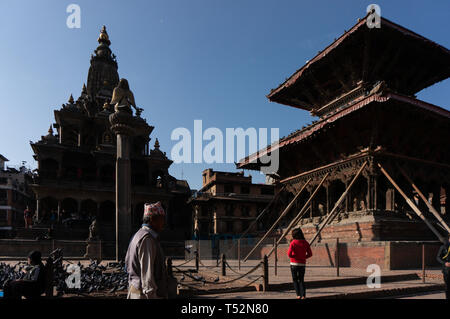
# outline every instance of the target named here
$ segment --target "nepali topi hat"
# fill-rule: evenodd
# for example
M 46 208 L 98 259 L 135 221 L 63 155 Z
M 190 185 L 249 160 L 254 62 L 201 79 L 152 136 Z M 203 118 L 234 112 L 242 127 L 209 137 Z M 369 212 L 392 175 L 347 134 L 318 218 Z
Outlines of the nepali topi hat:
M 161 202 L 157 201 L 159 202 L 148 204 L 150 203 L 145 203 L 144 206 L 144 217 L 157 216 L 165 216 L 165 212 L 162 206 Z

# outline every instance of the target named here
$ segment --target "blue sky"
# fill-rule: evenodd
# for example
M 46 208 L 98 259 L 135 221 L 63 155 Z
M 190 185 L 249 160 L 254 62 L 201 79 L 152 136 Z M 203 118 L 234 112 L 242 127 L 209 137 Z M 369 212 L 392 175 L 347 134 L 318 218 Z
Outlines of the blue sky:
M 36 1 L 2 0 L 0 4 L 2 15 L 0 22 L 0 153 L 10 159 L 10 166 L 26 161 L 32 168 L 36 167 L 29 141 L 35 141 L 45 134 L 53 120 L 53 111 L 67 101 L 71 93 L 77 99 L 87 78 L 90 56 L 97 45 L 96 40 L 102 25 L 106 25 L 112 43 L 111 48 L 118 60 L 120 77 L 127 78 L 134 93 L 138 106 L 145 109 L 143 116 L 155 127 L 151 137 L 158 137 L 162 150 L 169 154 L 175 142 L 170 139 L 171 131 L 178 127 L 185 127 L 192 131 L 195 118 L 203 120 L 203 128 L 217 127 L 225 132 L 226 127 L 279 128 L 282 137 L 312 121 L 308 112 L 268 102 L 265 95 L 332 41 L 355 24 L 358 17 L 364 17 L 367 5 L 375 2 L 350 0 L 332 1 L 193 0 L 129 1 Z M 450 14 L 450 1 L 377 1 L 383 16 L 449 48 Z M 234 164 L 173 164 L 169 171 L 174 177 L 187 179 L 193 189 L 201 187 L 201 171 L 209 166 L 219 170 L 234 170 Z M 450 82 L 447 80 L 419 93 L 418 98 L 449 109 Z M 81 7 L 81 29 L 68 29 L 66 7 L 73 2 Z M 257 183 L 264 179 L 258 172 L 250 172 Z

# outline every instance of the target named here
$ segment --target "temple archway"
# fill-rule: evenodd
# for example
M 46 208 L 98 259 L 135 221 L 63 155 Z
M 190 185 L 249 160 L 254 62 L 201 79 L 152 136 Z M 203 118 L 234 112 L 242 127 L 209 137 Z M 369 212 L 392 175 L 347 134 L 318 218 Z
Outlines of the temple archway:
M 61 213 L 63 219 L 64 219 L 79 215 L 78 214 L 78 203 L 75 199 L 71 198 L 66 198 L 62 201 L 61 210 L 62 208 Z
M 55 214 L 53 217 L 56 221 L 57 218 L 58 202 L 56 198 L 49 196 L 40 200 L 40 215 L 39 217 L 44 221 L 48 221 L 52 219 L 52 213 Z
M 90 199 L 88 199 L 81 202 L 81 209 L 80 214 L 83 219 L 87 219 L 91 220 L 97 217 L 97 203 L 94 201 Z

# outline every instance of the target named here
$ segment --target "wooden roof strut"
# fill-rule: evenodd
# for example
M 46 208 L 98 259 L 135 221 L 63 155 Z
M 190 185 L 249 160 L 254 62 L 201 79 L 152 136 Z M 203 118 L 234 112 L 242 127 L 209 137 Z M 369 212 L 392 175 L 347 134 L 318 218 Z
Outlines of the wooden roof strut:
M 342 202 L 346 197 L 349 191 L 366 166 L 367 166 L 368 162 L 366 161 L 360 168 L 357 173 L 354 177 L 341 196 L 335 204 L 332 210 L 328 215 L 326 219 L 323 221 L 318 230 L 310 242 L 311 246 L 320 234 L 324 227 L 328 224 L 337 216 L 339 212 L 338 209 Z
M 320 182 L 315 189 L 313 193 L 309 198 L 297 215 L 291 222 L 286 229 L 282 235 L 278 240 L 277 243 L 271 250 L 266 257 L 270 257 L 270 256 L 274 251 L 275 247 L 282 241 L 292 228 L 297 224 L 300 219 L 304 214 L 309 206 L 310 203 L 314 197 L 315 197 L 323 183 L 330 174 L 330 172 L 329 172 L 324 175 L 324 176 Z
M 381 171 L 391 183 L 403 197 L 407 203 L 413 210 L 425 223 L 430 229 L 439 239 L 442 243 L 446 243 L 443 237 L 421 212 L 417 206 L 414 203 L 403 191 L 383 167 L 379 162 L 378 164 L 377 164 Z
M 241 236 L 236 240 L 238 241 L 234 241 L 233 245 L 227 250 L 225 255 L 227 255 L 229 251 L 230 251 L 235 247 L 236 243 L 242 239 L 258 221 L 268 210 L 268 209 L 279 197 L 282 192 L 287 186 L 288 185 L 283 185 L 283 186 L 280 190 L 272 199 L 268 204 L 263 210 L 250 225 L 246 230 L 246 231 L 241 234 Z
M 296 195 L 284 210 L 279 217 L 274 223 L 271 227 L 258 242 L 243 260 L 244 263 L 249 257 L 259 246 L 268 236 L 273 230 L 276 226 L 281 220 L 289 211 L 300 195 L 306 187 L 311 181 L 313 179 L 309 178 Z
M 439 222 L 443 228 L 445 228 L 448 233 L 450 233 L 450 228 L 445 222 L 440 215 L 419 189 L 414 183 L 412 180 L 401 167 L 397 164 L 397 167 L 402 174 L 412 186 L 417 193 L 427 206 L 429 210 L 436 218 Z

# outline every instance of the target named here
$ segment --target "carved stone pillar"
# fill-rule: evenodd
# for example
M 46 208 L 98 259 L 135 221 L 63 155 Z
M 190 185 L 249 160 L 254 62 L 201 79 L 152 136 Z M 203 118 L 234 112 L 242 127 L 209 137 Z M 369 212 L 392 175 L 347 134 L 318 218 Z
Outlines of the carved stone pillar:
M 81 216 L 81 206 L 82 202 L 79 198 L 77 201 L 77 215 L 80 216 Z
M 330 211 L 330 201 L 329 192 L 330 182 L 327 181 L 324 185 L 326 193 L 326 197 L 325 210 L 325 215 L 328 215 Z
M 149 136 L 154 127 L 148 125 L 142 118 L 134 116 L 119 106 L 115 113 L 110 114 L 109 119 L 111 125 L 111 129 L 117 137 L 116 142 L 117 153 L 116 158 L 116 186 L 115 190 L 116 212 L 116 259 L 120 259 L 125 256 L 132 233 L 131 184 L 131 173 L 130 154 L 132 137 L 137 135 L 142 136 Z
M 370 210 L 376 210 L 378 205 L 377 204 L 377 188 L 378 172 L 373 163 L 372 161 L 369 166 L 367 176 L 366 174 L 367 182 L 367 209 Z
M 126 112 L 120 111 L 110 115 L 109 119 L 112 124 L 111 129 L 117 136 L 116 174 L 116 197 L 115 195 L 116 205 L 116 260 L 120 260 L 125 255 L 131 231 L 131 176 L 130 153 L 130 137 L 134 132 L 132 115 Z
M 36 220 L 39 221 L 39 217 L 40 203 L 40 199 L 37 195 L 36 200 Z
M 57 207 L 57 221 L 59 222 L 61 218 L 61 210 L 62 204 L 61 200 L 58 200 Z

